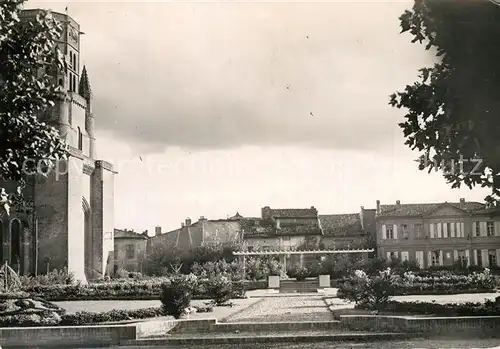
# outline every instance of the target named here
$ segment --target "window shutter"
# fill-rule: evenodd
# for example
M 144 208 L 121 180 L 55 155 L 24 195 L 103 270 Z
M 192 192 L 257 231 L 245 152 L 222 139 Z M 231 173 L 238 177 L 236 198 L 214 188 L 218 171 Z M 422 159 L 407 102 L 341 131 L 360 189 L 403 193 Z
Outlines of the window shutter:
M 409 252 L 407 251 L 402 251 L 401 254 L 401 260 L 404 261 L 409 261 Z
M 397 227 L 398 227 L 395 223 L 393 226 L 393 235 L 394 239 L 398 239 L 398 231 Z
M 458 252 L 459 251 L 455 250 L 453 252 L 453 260 L 456 261 L 459 259 L 458 256 Z
M 387 234 L 386 225 L 382 225 L 382 238 L 383 240 L 387 239 Z
M 486 230 L 487 232 L 486 223 L 487 222 L 480 222 L 480 236 L 487 236 Z
M 478 222 L 472 222 L 472 232 L 471 236 L 474 237 L 476 236 L 477 226 Z
M 437 238 L 442 238 L 442 225 L 441 223 L 437 223 Z
M 390 252 L 386 252 L 386 257 L 388 261 L 391 261 L 391 253 Z
M 394 254 L 394 255 L 397 259 L 399 257 L 398 252 L 399 251 L 395 251 Z
M 465 237 L 465 226 L 464 222 L 461 222 L 460 224 L 461 236 L 459 237 Z
M 474 266 L 477 266 L 478 264 L 478 255 L 477 250 L 473 250 L 473 256 L 472 261 Z
M 430 251 L 428 251 L 428 267 L 432 266 L 432 252 Z
M 443 223 L 443 238 L 447 238 L 448 236 L 448 231 L 447 226 L 448 228 L 448 223 Z
M 430 238 L 434 238 L 434 223 L 430 223 L 429 227 L 430 231 L 429 229 L 430 234 Z
M 500 236 L 500 221 L 495 221 L 494 226 L 495 232 L 495 236 Z
M 496 249 L 496 262 L 497 266 L 499 266 L 500 268 L 500 249 Z
M 443 266 L 444 262 L 443 264 L 443 251 L 441 250 L 439 250 L 439 265 L 442 266 Z
M 451 238 L 455 237 L 455 223 L 451 223 L 450 226 L 450 237 L 453 237 Z
M 466 250 L 465 251 L 465 255 L 467 262 L 467 266 L 470 266 L 471 265 L 470 260 L 470 254 L 468 249 Z

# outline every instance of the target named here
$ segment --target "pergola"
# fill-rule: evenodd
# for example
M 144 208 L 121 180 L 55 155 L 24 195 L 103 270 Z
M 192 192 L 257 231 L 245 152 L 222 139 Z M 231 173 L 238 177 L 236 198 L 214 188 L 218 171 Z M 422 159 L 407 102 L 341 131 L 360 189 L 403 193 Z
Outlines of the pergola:
M 280 260 L 283 265 L 283 267 L 286 271 L 286 264 L 287 256 L 292 255 L 300 255 L 301 257 L 304 255 L 321 255 L 344 254 L 371 253 L 374 252 L 374 249 L 343 249 L 311 250 L 304 250 L 282 249 L 277 250 L 257 251 L 233 251 L 233 256 L 238 256 L 243 267 L 244 273 L 246 269 L 246 256 L 281 256 Z M 302 263 L 302 257 L 301 259 L 301 265 Z

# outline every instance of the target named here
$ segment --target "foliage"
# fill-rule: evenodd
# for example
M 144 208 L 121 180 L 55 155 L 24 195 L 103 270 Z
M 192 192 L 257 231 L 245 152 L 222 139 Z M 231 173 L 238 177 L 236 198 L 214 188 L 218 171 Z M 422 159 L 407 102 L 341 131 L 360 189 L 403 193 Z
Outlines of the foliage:
M 472 303 L 470 302 L 454 304 L 443 304 L 423 302 L 407 302 L 389 301 L 382 310 L 397 313 L 426 315 L 443 316 L 497 316 L 500 312 L 500 303 L 486 299 L 485 303 Z
M 443 272 L 439 275 L 419 276 L 419 273 L 410 272 L 406 272 L 401 276 L 391 271 L 394 277 L 391 282 L 393 286 L 392 295 L 412 295 L 435 294 L 477 293 L 484 292 L 492 292 L 498 284 L 498 278 L 491 274 L 489 270 L 485 269 L 482 273 L 474 272 L 467 275 L 458 275 L 447 272 Z M 362 271 L 357 271 L 354 275 L 349 278 L 342 280 L 339 287 L 338 294 L 339 297 L 345 297 L 357 303 L 361 302 L 364 296 L 361 291 L 367 287 L 365 280 L 377 277 L 366 273 Z M 356 275 L 362 276 L 357 278 Z
M 263 257 L 252 257 L 247 259 L 246 264 L 246 279 L 251 280 L 267 280 L 267 276 L 278 276 L 285 277 L 286 273 L 281 263 L 273 258 Z
M 0 188 L 1 195 L 0 202 L 8 212 L 12 205 L 17 209 L 25 208 L 21 190 L 25 183 L 25 174 L 35 172 L 39 164 L 51 165 L 52 161 L 64 158 L 65 152 L 57 130 L 48 124 L 46 117 L 61 95 L 55 83 L 56 73 L 64 71 L 66 65 L 56 43 L 62 33 L 62 28 L 48 12 L 40 11 L 34 21 L 19 21 L 19 15 L 23 1 L 9 0 L 0 2 L 0 179 L 16 181 L 21 184 L 17 191 L 8 192 L 9 188 Z
M 34 276 L 23 275 L 19 277 L 23 288 L 31 288 L 36 286 L 57 285 L 70 285 L 75 284 L 75 277 L 73 273 L 68 272 L 67 268 L 59 270 L 56 269 L 51 271 L 47 274 L 45 274 Z
M 231 242 L 223 243 L 205 244 L 193 249 L 183 250 L 167 245 L 156 245 L 148 255 L 145 265 L 147 275 L 168 276 L 173 273 L 171 266 L 176 265 L 182 265 L 180 272 L 186 274 L 190 273 L 192 268 L 195 263 L 202 264 L 209 262 L 217 262 L 223 260 L 229 263 L 233 262 L 235 259 L 232 252 L 239 249 L 237 242 Z
M 295 272 L 295 277 L 297 281 L 302 281 L 306 279 L 309 275 L 309 270 L 305 267 L 299 267 Z
M 217 306 L 227 305 L 233 294 L 233 284 L 230 279 L 225 276 L 220 275 L 209 279 L 205 285 L 209 299 L 212 299 L 214 304 Z
M 236 261 L 231 262 L 229 263 L 224 260 L 213 262 L 209 261 L 202 264 L 195 262 L 191 268 L 191 272 L 198 277 L 202 279 L 207 279 L 215 277 L 219 275 L 225 276 L 233 280 L 240 280 L 242 276 L 243 271 L 240 264 Z
M 143 319 L 164 316 L 165 314 L 161 307 L 148 308 L 132 310 L 116 309 L 109 311 L 100 313 L 83 311 L 69 314 L 63 313 L 57 316 L 53 314 L 49 316 L 41 316 L 25 315 L 0 317 L 0 326 L 3 327 L 51 326 L 70 326 L 93 325 L 105 322 L 113 322 L 124 321 L 134 319 Z
M 392 273 L 391 269 L 387 268 L 385 271 L 381 271 L 377 276 L 369 276 L 361 270 L 357 270 L 350 279 L 345 282 L 339 287 L 338 294 L 339 298 L 354 302 L 359 306 L 374 309 L 381 309 L 386 305 L 390 298 L 395 292 L 398 276 Z
M 405 121 L 399 124 L 403 131 L 408 146 L 421 152 L 419 168 L 423 170 L 442 170 L 448 183 L 455 189 L 463 184 L 471 188 L 477 185 L 491 189 L 491 194 L 485 198 L 488 204 L 498 203 L 500 196 L 500 140 L 498 136 L 500 129 L 497 117 L 500 111 L 500 103 L 498 99 L 500 84 L 496 77 L 500 75 L 500 47 L 497 42 L 497 38 L 500 34 L 500 8 L 488 1 L 428 0 L 415 0 L 412 11 L 406 10 L 400 17 L 401 32 L 412 34 L 412 42 L 426 43 L 426 49 L 435 53 L 438 62 L 431 67 L 422 68 L 417 82 L 405 87 L 404 91 L 393 94 L 390 98 L 390 103 L 393 107 L 406 109 Z
M 19 277 L 15 271 L 6 263 L 0 267 L 0 291 L 5 292 L 13 292 L 21 290 L 21 281 Z
M 161 300 L 164 313 L 173 316 L 178 320 L 188 307 L 189 307 L 195 287 L 196 287 L 197 279 L 194 275 L 177 275 L 168 282 L 162 283 L 162 291 L 160 299 Z
M 110 282 L 102 282 L 85 285 L 81 284 L 71 285 L 40 285 L 24 288 L 24 291 L 34 297 L 43 297 L 48 300 L 53 301 L 96 300 L 146 300 L 159 299 L 161 294 L 162 284 L 170 282 L 170 278 L 153 278 L 146 280 L 114 280 Z M 259 282 L 239 281 L 233 281 L 233 294 L 231 298 L 244 298 L 246 290 L 251 290 L 267 288 L 267 281 L 257 281 Z M 193 294 L 193 299 L 207 299 L 211 297 L 207 294 L 206 285 L 209 279 L 199 279 Z

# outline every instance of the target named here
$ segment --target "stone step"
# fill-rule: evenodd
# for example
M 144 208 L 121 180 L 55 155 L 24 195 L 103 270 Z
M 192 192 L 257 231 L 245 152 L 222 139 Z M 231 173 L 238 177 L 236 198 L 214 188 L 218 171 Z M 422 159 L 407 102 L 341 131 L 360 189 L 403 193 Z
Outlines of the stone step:
M 295 331 L 326 330 L 331 330 L 340 329 L 341 325 L 340 321 L 333 320 L 331 321 L 318 321 L 312 322 L 308 321 L 300 322 L 258 322 L 260 323 L 251 322 L 219 323 L 212 327 L 211 331 L 219 333 L 252 332 L 274 331 L 278 332 Z
M 336 342 L 368 342 L 388 340 L 404 340 L 410 338 L 420 337 L 421 335 L 417 334 L 397 333 L 385 333 L 357 332 L 353 331 L 341 333 L 334 333 L 330 330 L 324 331 L 297 331 L 292 333 L 274 332 L 270 331 L 266 332 L 217 333 L 193 334 L 178 334 L 160 338 L 151 338 L 126 341 L 119 344 L 122 346 L 136 346 L 140 347 L 159 346 L 163 347 L 188 344 L 189 345 L 228 344 L 259 343 L 269 343 L 273 342 L 286 343 L 335 341 Z

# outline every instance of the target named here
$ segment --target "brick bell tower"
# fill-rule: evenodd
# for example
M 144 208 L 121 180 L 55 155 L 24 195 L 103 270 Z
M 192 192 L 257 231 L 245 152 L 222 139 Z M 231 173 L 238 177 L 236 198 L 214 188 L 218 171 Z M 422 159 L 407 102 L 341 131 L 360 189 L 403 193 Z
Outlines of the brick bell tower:
M 67 268 L 79 280 L 84 282 L 104 276 L 112 270 L 112 259 L 114 244 L 114 176 L 116 172 L 110 162 L 96 159 L 96 145 L 92 104 L 92 94 L 87 68 L 80 69 L 80 40 L 82 33 L 79 24 L 66 14 L 52 12 L 52 16 L 62 25 L 63 32 L 57 45 L 66 58 L 67 70 L 54 76 L 55 83 L 59 85 L 63 93 L 47 120 L 56 127 L 67 146 L 68 159 L 59 165 L 46 176 L 35 176 L 28 194 L 33 203 L 34 212 L 32 217 L 1 217 L 0 228 L 3 243 L 2 258 L 13 265 L 16 254 L 21 262 L 18 268 L 22 274 L 43 273 L 50 270 Z M 35 19 L 39 10 L 23 10 L 19 19 L 27 21 Z

